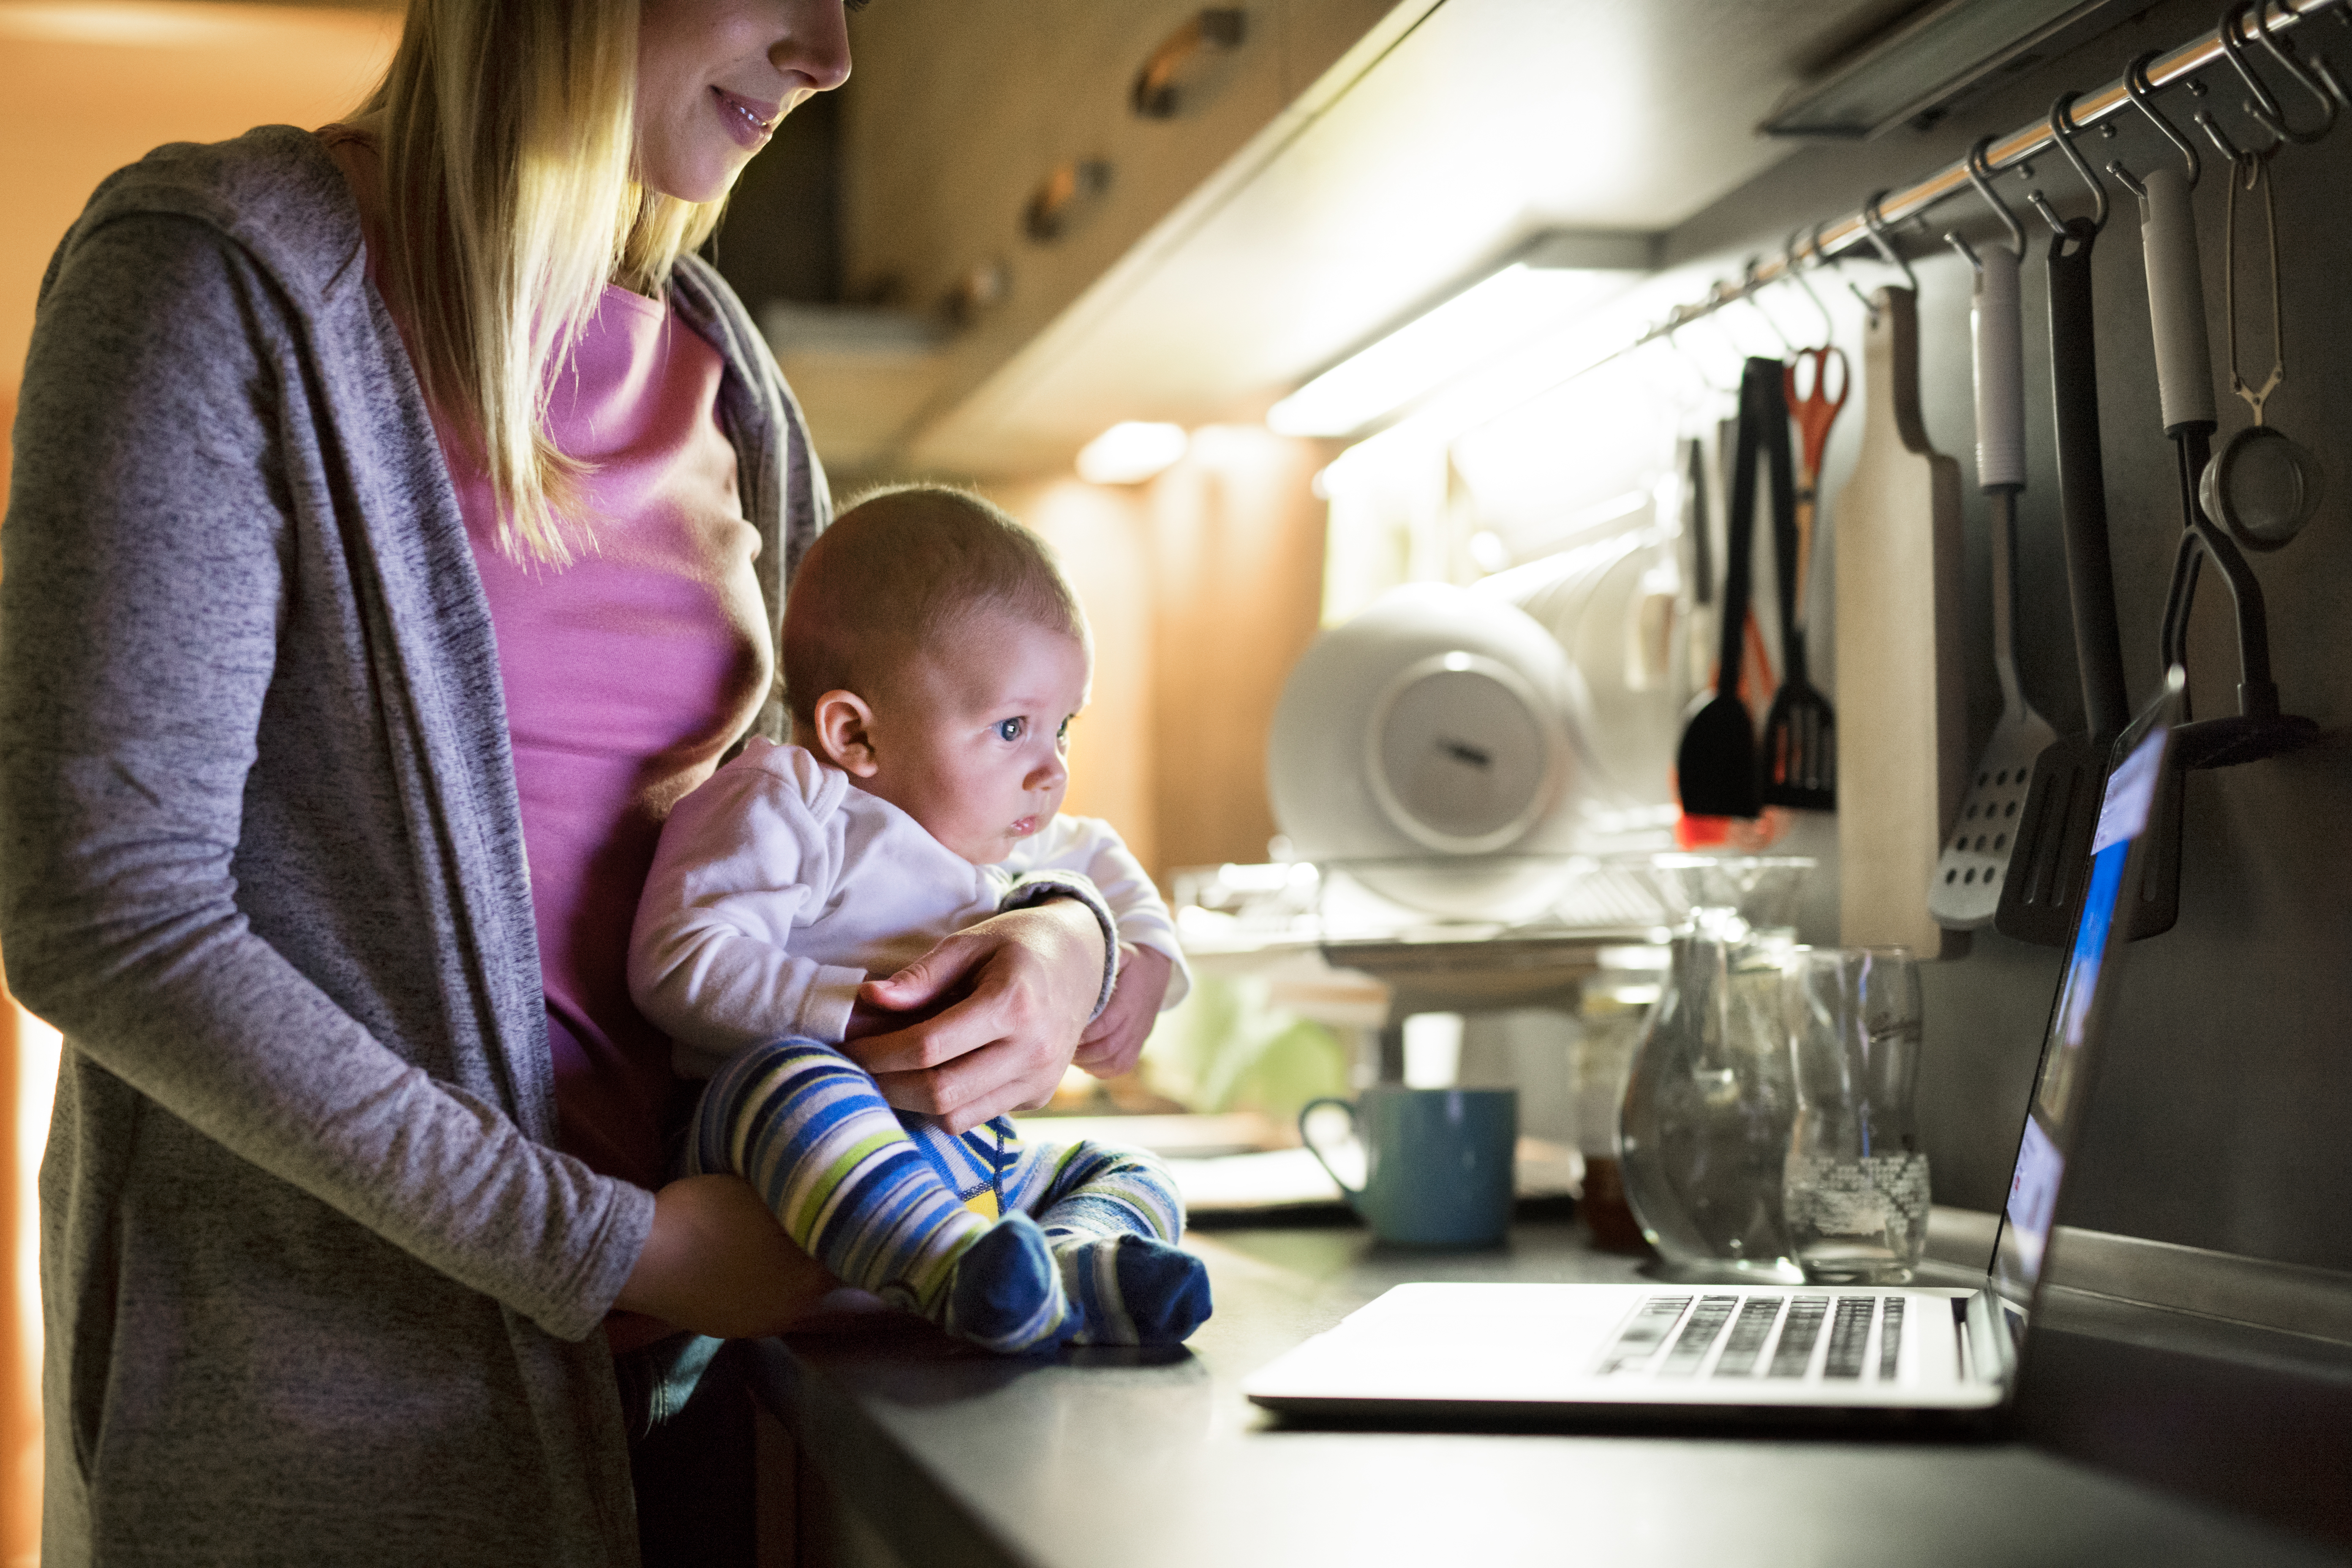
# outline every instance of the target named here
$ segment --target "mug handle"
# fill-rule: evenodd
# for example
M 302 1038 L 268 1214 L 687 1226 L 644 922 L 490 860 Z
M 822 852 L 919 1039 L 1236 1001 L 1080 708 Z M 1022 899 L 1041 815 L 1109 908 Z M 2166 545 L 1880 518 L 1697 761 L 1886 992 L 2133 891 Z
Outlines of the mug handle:
M 1352 1101 L 1333 1097 L 1319 1097 L 1308 1101 L 1300 1110 L 1297 1124 L 1301 1142 L 1347 1197 L 1352 1205 L 1364 1196 L 1364 1189 L 1350 1186 L 1340 1177 L 1307 1131 L 1308 1119 L 1314 1110 L 1324 1106 L 1336 1106 L 1347 1114 L 1351 1125 L 1360 1139 L 1360 1128 L 1356 1117 L 1356 1107 Z

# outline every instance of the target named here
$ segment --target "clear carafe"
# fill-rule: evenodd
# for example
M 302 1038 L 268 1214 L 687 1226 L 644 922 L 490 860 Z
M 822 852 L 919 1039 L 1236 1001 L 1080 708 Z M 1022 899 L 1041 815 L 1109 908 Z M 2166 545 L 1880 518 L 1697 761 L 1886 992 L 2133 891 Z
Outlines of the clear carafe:
M 1801 1283 L 1784 1207 L 1785 1165 L 1796 1105 L 1781 992 L 1783 969 L 1796 944 L 1788 919 L 1799 887 L 1816 862 L 1799 857 L 1712 858 L 1677 855 L 1654 858 L 1651 873 L 1667 909 L 1682 912 L 1661 990 L 1635 1054 L 1618 1130 L 1626 1199 L 1669 1273 L 1677 1279 Z

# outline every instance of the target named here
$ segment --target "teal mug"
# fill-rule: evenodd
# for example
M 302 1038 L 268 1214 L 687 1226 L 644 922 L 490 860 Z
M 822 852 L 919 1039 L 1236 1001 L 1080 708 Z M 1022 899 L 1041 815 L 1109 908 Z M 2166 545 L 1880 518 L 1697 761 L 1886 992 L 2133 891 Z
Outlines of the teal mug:
M 1300 1137 L 1379 1238 L 1405 1245 L 1468 1247 L 1496 1244 L 1506 1234 L 1513 1205 L 1517 1092 L 1511 1089 L 1423 1089 L 1379 1085 L 1365 1091 L 1356 1102 L 1325 1097 L 1309 1102 L 1299 1114 Z M 1346 1110 L 1366 1152 L 1366 1180 L 1361 1189 L 1347 1185 L 1308 1131 L 1308 1118 L 1323 1105 Z

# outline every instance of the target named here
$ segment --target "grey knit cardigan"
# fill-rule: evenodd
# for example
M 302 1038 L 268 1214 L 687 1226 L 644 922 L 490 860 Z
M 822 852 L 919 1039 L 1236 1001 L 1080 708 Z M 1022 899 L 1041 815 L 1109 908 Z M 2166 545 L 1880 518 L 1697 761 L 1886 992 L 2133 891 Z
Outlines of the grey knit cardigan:
M 637 1559 L 625 1440 L 609 1358 L 597 1330 L 648 1233 L 652 1196 L 558 1153 L 532 912 L 492 628 L 455 496 L 408 359 L 367 272 L 357 216 L 336 165 L 308 132 L 275 126 L 216 146 L 169 145 L 106 181 L 64 240 L 44 282 L 17 421 L 0 574 L 0 943 L 12 989 L 68 1040 L 41 1184 L 47 1449 L 43 1561 L 52 1568 L 110 1563 L 629 1564 Z M 799 413 L 740 305 L 709 268 L 689 258 L 672 283 L 678 311 L 726 356 L 721 399 L 774 632 L 786 573 L 829 509 Z

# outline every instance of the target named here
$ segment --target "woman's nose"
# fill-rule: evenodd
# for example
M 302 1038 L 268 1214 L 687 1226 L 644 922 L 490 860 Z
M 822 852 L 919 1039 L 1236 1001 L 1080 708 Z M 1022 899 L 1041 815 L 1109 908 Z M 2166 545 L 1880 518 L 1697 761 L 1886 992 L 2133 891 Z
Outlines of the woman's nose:
M 841 85 L 850 75 L 851 60 L 845 7 L 840 0 L 797 0 L 784 8 L 788 19 L 787 31 L 769 50 L 770 62 L 780 71 L 800 75 L 812 91 L 829 90 Z

